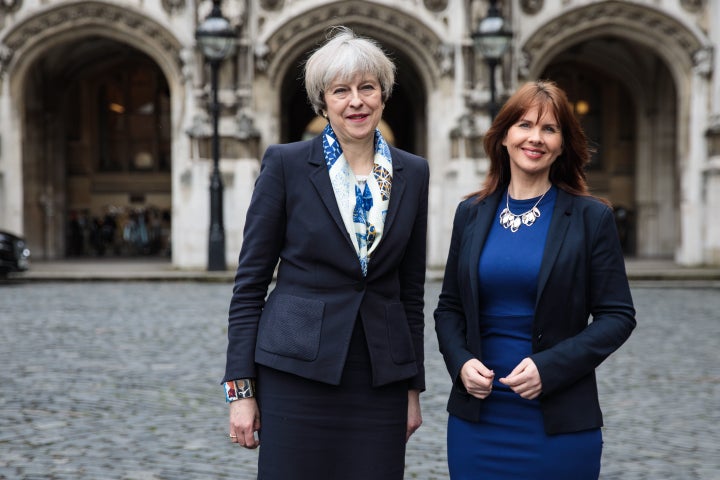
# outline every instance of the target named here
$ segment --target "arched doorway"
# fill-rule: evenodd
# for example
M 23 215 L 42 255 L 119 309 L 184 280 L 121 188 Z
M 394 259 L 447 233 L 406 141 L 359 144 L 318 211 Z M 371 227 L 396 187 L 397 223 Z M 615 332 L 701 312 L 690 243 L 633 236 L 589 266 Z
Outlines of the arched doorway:
M 29 238 L 42 239 L 34 251 L 43 253 L 42 258 L 156 255 L 166 257 L 169 253 L 171 190 L 170 183 L 171 145 L 170 94 L 167 81 L 159 66 L 146 54 L 122 42 L 101 36 L 86 36 L 52 46 L 31 66 L 25 91 L 25 140 L 23 146 L 25 197 L 25 223 Z
M 614 208 L 622 245 L 626 255 L 634 255 L 636 251 L 637 207 L 635 185 L 637 134 L 635 120 L 637 116 L 635 102 L 625 86 L 618 79 L 595 67 L 581 64 L 570 58 L 558 60 L 547 67 L 542 77 L 554 80 L 567 94 L 589 140 L 592 150 L 591 162 L 587 169 L 588 180 L 592 194 L 608 199 Z
M 678 159 L 677 101 L 678 97 L 672 73 L 664 61 L 649 47 L 620 36 L 600 35 L 568 45 L 552 57 L 543 68 L 539 77 L 552 79 L 565 89 L 595 150 L 588 172 L 588 179 L 592 193 L 609 199 L 616 209 L 616 218 L 625 254 L 643 257 L 672 257 L 679 242 L 678 203 L 679 179 L 675 170 Z

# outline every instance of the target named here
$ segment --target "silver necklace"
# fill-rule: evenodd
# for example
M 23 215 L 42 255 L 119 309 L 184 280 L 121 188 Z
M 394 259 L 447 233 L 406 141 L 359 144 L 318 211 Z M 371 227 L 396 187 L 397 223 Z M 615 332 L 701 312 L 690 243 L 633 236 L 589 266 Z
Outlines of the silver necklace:
M 502 226 L 506 229 L 510 229 L 513 233 L 517 232 L 521 225 L 523 224 L 529 227 L 533 225 L 536 219 L 541 216 L 541 212 L 538 206 L 541 201 L 550 189 L 548 189 L 537 201 L 532 208 L 521 214 L 517 215 L 512 212 L 509 207 L 509 189 L 506 195 L 506 207 L 500 212 L 499 220 Z

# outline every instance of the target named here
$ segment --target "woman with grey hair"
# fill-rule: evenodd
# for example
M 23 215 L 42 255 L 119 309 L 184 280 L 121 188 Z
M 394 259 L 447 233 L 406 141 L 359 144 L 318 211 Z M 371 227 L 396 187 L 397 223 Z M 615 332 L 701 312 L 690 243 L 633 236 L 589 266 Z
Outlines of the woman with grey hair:
M 425 159 L 390 146 L 378 129 L 385 103 L 393 90 L 395 66 L 375 41 L 356 36 L 348 27 L 333 28 L 327 42 L 310 56 L 305 65 L 305 85 L 312 108 L 328 122 L 322 133 L 311 140 L 269 147 L 265 153 L 248 212 L 229 312 L 227 360 L 223 382 L 230 407 L 230 441 L 250 449 L 261 445 L 258 461 L 258 479 L 395 480 L 403 479 L 406 441 L 422 422 L 418 395 L 424 388 L 423 315 L 429 170 Z M 266 297 L 277 265 L 275 289 Z

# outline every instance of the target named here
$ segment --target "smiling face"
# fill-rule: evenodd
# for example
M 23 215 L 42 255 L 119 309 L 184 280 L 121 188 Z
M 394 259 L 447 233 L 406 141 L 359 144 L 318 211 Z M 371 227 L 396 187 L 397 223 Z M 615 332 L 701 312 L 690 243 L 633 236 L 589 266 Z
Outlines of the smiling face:
M 334 80 L 324 92 L 324 97 L 327 108 L 328 119 L 341 144 L 373 142 L 375 130 L 381 119 L 384 106 L 382 99 L 381 85 L 375 75 L 356 75 L 349 81 Z
M 558 123 L 555 116 L 550 110 L 546 109 L 540 118 L 537 106 L 533 106 L 518 119 L 508 130 L 502 143 L 507 149 L 510 161 L 510 168 L 511 176 L 515 178 L 522 177 L 530 179 L 548 178 L 551 166 L 563 150 L 563 141 L 561 127 Z

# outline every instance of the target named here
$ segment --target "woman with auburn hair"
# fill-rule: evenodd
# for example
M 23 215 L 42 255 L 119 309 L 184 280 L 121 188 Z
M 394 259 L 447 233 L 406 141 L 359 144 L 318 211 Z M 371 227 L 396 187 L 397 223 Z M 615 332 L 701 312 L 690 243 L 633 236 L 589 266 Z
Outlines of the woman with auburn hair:
M 522 86 L 504 105 L 485 136 L 483 143 L 491 164 L 482 188 L 462 201 L 457 208 L 441 294 L 434 314 L 439 346 L 453 383 L 448 403 L 448 461 L 451 479 L 586 480 L 599 478 L 602 443 L 602 419 L 595 376 L 596 367 L 626 341 L 637 323 L 613 213 L 607 202 L 590 196 L 584 169 L 591 158 L 587 140 L 564 92 L 551 81 L 532 81 Z

